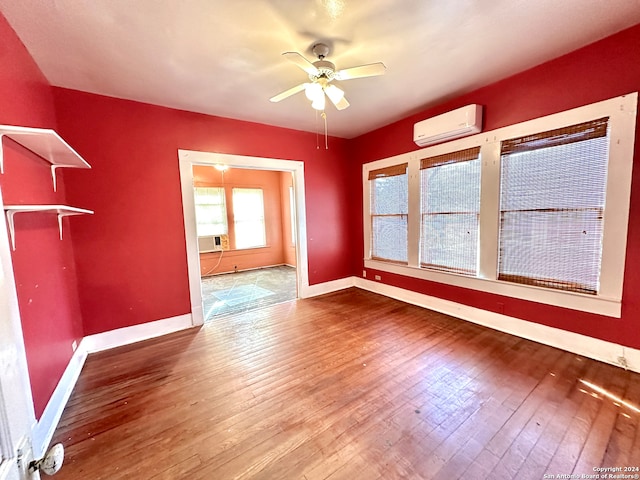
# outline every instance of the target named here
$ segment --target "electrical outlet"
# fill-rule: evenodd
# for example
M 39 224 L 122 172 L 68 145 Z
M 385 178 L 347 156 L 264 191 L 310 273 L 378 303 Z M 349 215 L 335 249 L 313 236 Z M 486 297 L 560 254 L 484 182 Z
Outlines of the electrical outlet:
M 379 275 L 375 275 L 374 278 L 376 281 L 380 281 L 381 280 L 381 276 Z
M 367 274 L 366 270 L 363 270 L 363 278 L 366 278 Z

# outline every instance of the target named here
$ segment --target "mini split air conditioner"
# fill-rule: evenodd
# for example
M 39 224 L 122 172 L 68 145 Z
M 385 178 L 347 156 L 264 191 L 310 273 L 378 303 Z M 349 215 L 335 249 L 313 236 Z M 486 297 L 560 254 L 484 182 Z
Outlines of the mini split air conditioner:
M 481 132 L 482 128 L 482 113 L 483 109 L 481 105 L 472 104 L 428 119 L 414 124 L 414 141 L 418 146 L 422 147 L 455 139 Z

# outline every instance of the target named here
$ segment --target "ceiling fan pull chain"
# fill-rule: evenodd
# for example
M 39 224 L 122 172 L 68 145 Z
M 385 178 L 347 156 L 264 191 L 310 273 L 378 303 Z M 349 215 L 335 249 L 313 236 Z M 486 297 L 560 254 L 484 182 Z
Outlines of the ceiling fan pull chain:
M 324 125 L 325 141 L 325 149 L 328 149 L 328 139 L 327 122 L 326 113 L 323 111 L 321 114 L 322 117 L 324 121 Z
M 313 110 L 315 111 L 316 127 L 316 148 L 319 149 L 319 131 L 318 114 L 318 110 Z

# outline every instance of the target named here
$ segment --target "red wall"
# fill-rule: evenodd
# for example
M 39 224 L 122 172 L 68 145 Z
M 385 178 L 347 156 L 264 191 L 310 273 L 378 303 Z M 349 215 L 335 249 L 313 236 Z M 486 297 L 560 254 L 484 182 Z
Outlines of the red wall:
M 40 417 L 72 355 L 72 342 L 81 340 L 83 334 L 77 292 L 77 287 L 72 242 L 72 223 L 79 219 L 64 219 L 64 240 L 60 242 L 56 215 L 41 214 L 19 214 L 15 216 L 16 238 L 16 249 L 12 254 L 26 352 L 36 416 Z M 52 92 L 44 77 L 4 17 L 0 16 L 0 124 L 49 128 L 56 128 L 55 113 Z M 66 204 L 63 173 L 58 172 L 58 192 L 54 194 L 49 164 L 9 140 L 4 138 L 5 174 L 0 176 L 3 204 Z
M 68 171 L 68 194 L 73 203 L 96 211 L 95 215 L 78 224 L 73 238 L 78 267 L 81 305 L 86 335 L 190 313 L 185 242 L 179 176 L 178 149 L 184 149 L 303 161 L 305 173 L 309 281 L 314 284 L 351 276 L 349 247 L 347 243 L 351 227 L 349 213 L 349 178 L 336 172 L 342 172 L 347 140 L 330 138 L 328 150 L 316 148 L 315 134 L 188 112 L 58 88 L 53 88 L 60 133 L 80 152 L 93 167 L 89 175 Z
M 418 149 L 412 141 L 412 130 L 414 122 L 472 103 L 482 104 L 485 108 L 484 129 L 490 130 L 632 92 L 640 90 L 640 24 L 589 46 L 519 74 L 431 108 L 398 122 L 359 137 L 350 142 L 351 157 L 357 160 L 357 168 L 351 172 L 354 190 L 351 203 L 353 217 L 359 219 L 350 233 L 353 239 L 352 251 L 356 259 L 353 269 L 355 275 L 361 275 L 363 267 L 362 193 L 361 164 Z M 617 319 L 544 305 L 381 272 L 384 283 L 492 311 L 500 311 L 498 303 L 504 304 L 504 314 L 511 316 L 579 333 L 640 349 L 640 243 L 637 239 L 640 231 L 640 136 L 637 132 L 636 138 L 624 290 L 621 319 Z

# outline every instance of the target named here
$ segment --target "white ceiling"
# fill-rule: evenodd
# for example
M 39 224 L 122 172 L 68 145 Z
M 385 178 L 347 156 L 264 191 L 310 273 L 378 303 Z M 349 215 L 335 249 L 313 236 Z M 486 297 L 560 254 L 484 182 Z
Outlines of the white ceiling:
M 306 73 L 280 55 L 287 51 L 298 51 L 312 61 L 311 46 L 322 39 L 333 47 L 327 59 L 333 61 L 338 69 L 381 61 L 387 66 L 386 75 L 338 82 L 352 106 L 342 112 L 327 104 L 329 134 L 349 138 L 357 136 L 462 93 L 490 83 L 551 59 L 640 22 L 640 0 L 149 0 L 0 0 L 1 10 L 52 85 L 197 112 L 316 132 L 316 116 L 303 92 L 275 104 L 268 101 L 271 96 L 307 80 Z

